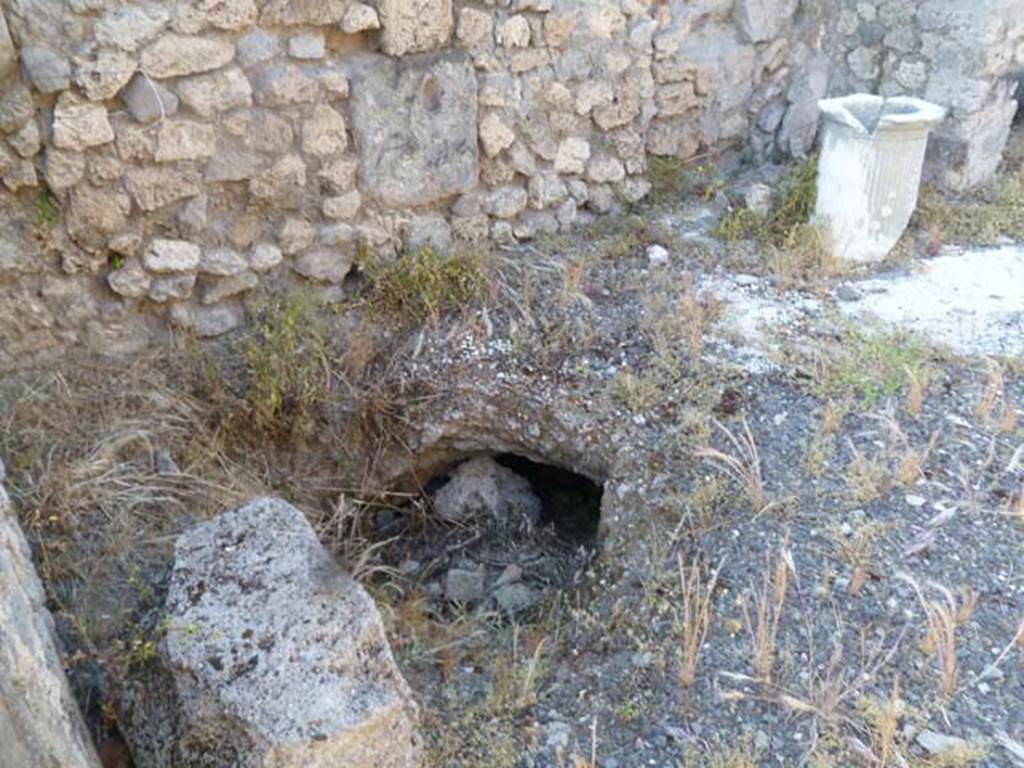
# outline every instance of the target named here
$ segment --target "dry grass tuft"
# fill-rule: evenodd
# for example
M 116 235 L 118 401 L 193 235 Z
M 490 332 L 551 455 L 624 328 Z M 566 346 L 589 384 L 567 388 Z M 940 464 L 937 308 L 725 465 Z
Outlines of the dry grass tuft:
M 742 432 L 737 435 L 715 419 L 714 425 L 723 433 L 734 452 L 729 453 L 707 445 L 697 449 L 695 455 L 722 471 L 730 477 L 742 488 L 749 500 L 755 514 L 761 513 L 769 506 L 763 482 L 761 461 L 758 449 L 748 423 L 744 418 L 742 422 Z
M 702 580 L 699 565 L 685 566 L 681 554 L 678 558 L 678 568 L 680 584 L 680 602 L 676 624 L 680 637 L 680 659 L 679 682 L 683 688 L 690 688 L 694 682 L 701 651 L 706 640 L 712 614 L 712 597 L 717 584 L 720 568 L 711 573 L 706 581 Z
M 957 629 L 970 620 L 978 597 L 968 588 L 963 589 L 959 600 L 950 589 L 938 584 L 930 583 L 931 591 L 937 596 L 929 597 L 919 583 L 909 574 L 902 573 L 898 576 L 913 588 L 925 613 L 926 621 L 925 631 L 921 643 L 922 650 L 926 656 L 934 656 L 937 661 L 941 691 L 946 698 L 951 698 L 956 692 L 960 674 L 959 662 L 957 656 Z
M 774 556 L 772 552 L 766 553 L 766 567 L 760 588 L 751 587 L 748 595 L 744 597 L 742 604 L 743 623 L 751 643 L 752 665 L 759 680 L 766 683 L 771 681 L 777 651 L 778 635 L 789 586 L 789 557 L 783 545 Z

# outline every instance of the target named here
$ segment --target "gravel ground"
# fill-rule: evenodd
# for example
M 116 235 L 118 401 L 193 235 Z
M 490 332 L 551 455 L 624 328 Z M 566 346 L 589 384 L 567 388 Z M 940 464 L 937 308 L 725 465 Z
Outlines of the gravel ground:
M 432 765 L 470 768 L 807 765 L 818 766 L 1024 766 L 1024 525 L 1023 351 L 990 360 L 887 325 L 848 319 L 842 310 L 851 276 L 783 282 L 752 243 L 724 246 L 707 234 L 721 208 L 702 203 L 608 219 L 587 236 L 561 237 L 498 253 L 490 269 L 491 294 L 470 310 L 387 340 L 392 356 L 369 367 L 373 395 L 398 392 L 389 412 L 390 449 L 359 469 L 338 458 L 341 427 L 354 411 L 342 407 L 318 425 L 319 437 L 298 449 L 241 444 L 218 470 L 259 476 L 252 483 L 209 479 L 208 514 L 252 488 L 285 495 L 322 524 L 347 477 L 368 473 L 408 491 L 411 477 L 432 493 L 458 460 L 481 454 L 517 454 L 587 476 L 604 486 L 598 539 L 566 537 L 551 527 L 442 522 L 431 512 L 429 496 L 414 492 L 373 507 L 372 537 L 383 543 L 361 560 L 360 575 L 381 605 L 400 664 L 421 703 Z M 71 656 L 77 686 L 99 734 L 115 727 L 96 669 L 116 670 L 98 641 L 84 642 L 86 606 L 66 598 L 87 568 L 63 566 L 83 541 L 39 516 L 40 503 L 57 510 L 65 495 L 34 495 L 32 462 L 47 455 L 31 442 L 46 426 L 15 413 L 8 426 L 26 436 L 4 447 L 16 499 L 41 548 L 54 558 L 44 573 Z M 131 638 L 133 618 L 159 595 L 168 543 L 187 517 L 166 512 L 157 532 L 132 519 L 141 563 L 125 563 L 121 545 L 89 573 L 94 594 L 134 592 L 131 610 L 103 617 L 106 638 Z M 181 415 L 181 424 L 145 432 L 148 444 L 160 439 L 186 473 L 201 474 L 204 431 Z M 223 428 L 229 397 L 191 392 L 188 403 L 208 397 L 207 415 Z M 331 337 L 351 348 L 358 310 L 338 316 Z M 888 267 L 851 279 L 885 281 Z M 159 390 L 163 415 L 177 396 Z

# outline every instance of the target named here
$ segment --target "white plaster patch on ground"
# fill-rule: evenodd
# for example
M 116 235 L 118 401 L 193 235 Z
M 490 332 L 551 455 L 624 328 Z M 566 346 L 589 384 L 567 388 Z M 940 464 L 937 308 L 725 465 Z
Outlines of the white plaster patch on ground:
M 698 291 L 711 293 L 723 306 L 721 323 L 712 333 L 717 340 L 730 345 L 738 363 L 751 373 L 761 373 L 773 369 L 780 338 L 791 336 L 787 331 L 793 331 L 821 312 L 821 304 L 815 299 L 797 294 L 778 295 L 770 289 L 766 281 L 749 275 L 732 275 L 727 277 L 711 277 L 699 284 Z
M 852 318 L 876 318 L 882 322 L 919 333 L 962 354 L 1024 356 L 1024 243 L 995 248 L 967 250 L 947 247 L 938 258 L 918 262 L 915 274 L 877 277 L 850 284 L 861 294 L 858 300 L 839 302 L 843 313 Z

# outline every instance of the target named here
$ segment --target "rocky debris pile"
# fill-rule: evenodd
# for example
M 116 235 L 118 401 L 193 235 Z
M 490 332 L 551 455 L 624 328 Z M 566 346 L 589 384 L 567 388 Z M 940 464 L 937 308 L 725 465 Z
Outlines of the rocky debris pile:
M 282 766 L 344 765 L 353 768 L 412 768 L 422 763 L 417 706 L 394 662 L 377 609 L 369 595 L 338 566 L 299 511 L 283 501 L 263 497 L 185 532 L 176 544 L 175 558 L 155 660 L 128 683 L 122 704 L 122 727 L 137 764 L 149 768 L 195 765 L 214 766 Z
M 0 763 L 5 768 L 36 768 L 40 766 L 60 766 L 64 768 L 98 768 L 99 763 L 64 673 L 60 654 L 55 642 L 53 621 L 45 606 L 45 597 L 31 560 L 30 550 L 16 520 L 5 490 L 0 485 Z M 0 481 L 5 475 L 0 461 Z
M 446 484 L 435 493 L 432 500 L 435 512 L 446 522 L 466 522 L 482 517 L 499 526 L 532 529 L 540 522 L 541 501 L 532 491 L 529 481 L 497 463 L 491 457 L 478 457 L 465 462 L 458 466 Z
M 402 531 L 401 538 L 391 548 L 399 573 L 411 586 L 418 586 L 430 610 L 441 615 L 451 608 L 496 612 L 509 616 L 529 610 L 551 589 L 563 588 L 572 581 L 574 574 L 589 561 L 591 550 L 566 539 L 566 531 L 561 530 L 549 519 L 541 519 L 546 503 L 531 481 L 487 455 L 464 460 L 432 495 L 430 503 L 442 526 L 430 526 L 419 535 L 403 528 L 401 522 L 389 518 L 389 535 Z M 564 491 L 558 498 L 571 498 Z

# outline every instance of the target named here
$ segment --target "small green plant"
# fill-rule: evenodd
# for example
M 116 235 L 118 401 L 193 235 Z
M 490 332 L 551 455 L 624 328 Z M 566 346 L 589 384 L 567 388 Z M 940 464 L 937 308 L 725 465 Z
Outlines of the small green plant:
M 251 307 L 254 331 L 245 344 L 244 358 L 249 378 L 247 400 L 256 425 L 263 430 L 292 432 L 301 431 L 309 426 L 317 406 L 329 392 L 330 369 L 327 353 L 325 308 L 322 302 L 310 293 L 296 290 L 283 294 L 265 296 Z
M 932 187 L 922 188 L 917 208 L 910 226 L 927 234 L 933 251 L 945 241 L 993 244 L 1006 237 L 1018 240 L 1024 238 L 1024 174 L 1001 176 L 983 189 L 964 199 L 951 199 Z
M 60 207 L 58 201 L 49 190 L 44 188 L 38 194 L 35 199 L 34 204 L 35 211 L 34 222 L 36 226 L 49 228 L 56 224 L 60 218 Z
M 483 296 L 487 288 L 484 259 L 482 253 L 476 250 L 463 250 L 447 256 L 439 253 L 431 246 L 422 246 L 406 253 L 393 262 L 383 263 L 368 258 L 363 268 L 371 284 L 370 299 L 371 306 L 393 315 L 417 322 L 439 319 L 445 313 L 462 308 Z
M 843 333 L 841 343 L 821 348 L 816 355 L 814 393 L 823 399 L 854 397 L 865 407 L 870 409 L 882 398 L 893 396 L 908 384 L 907 370 L 919 370 L 935 352 L 923 339 L 907 332 L 893 332 L 871 328 L 863 329 L 848 324 Z
M 735 204 L 732 211 L 724 216 L 716 229 L 716 236 L 725 241 L 733 241 L 750 237 L 761 243 L 787 249 L 803 246 L 810 237 L 808 230 L 816 204 L 817 154 L 791 165 L 779 183 L 774 202 L 767 215 L 763 217 L 741 205 Z

